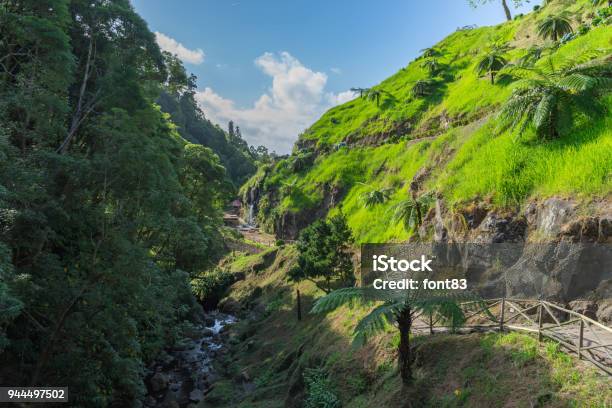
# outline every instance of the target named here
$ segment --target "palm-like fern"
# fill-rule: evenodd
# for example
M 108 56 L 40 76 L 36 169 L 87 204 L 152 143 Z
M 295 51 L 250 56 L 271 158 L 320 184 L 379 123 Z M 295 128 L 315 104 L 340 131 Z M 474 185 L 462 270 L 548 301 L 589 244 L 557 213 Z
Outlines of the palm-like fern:
M 379 190 L 374 190 L 367 192 L 362 195 L 362 199 L 363 199 L 365 207 L 371 207 L 375 205 L 384 203 L 388 200 L 391 194 L 392 190 L 387 188 Z
M 431 58 L 426 60 L 421 64 L 421 67 L 425 68 L 431 76 L 435 75 L 440 69 L 441 67 L 440 63 L 435 58 Z
M 363 97 L 371 101 L 375 101 L 377 107 L 379 106 L 381 97 L 385 92 L 381 90 L 375 89 L 370 88 L 370 89 L 365 90 L 363 94 Z
M 453 328 L 460 326 L 464 321 L 464 313 L 459 303 L 463 302 L 472 301 L 471 305 L 482 308 L 480 303 L 474 295 L 466 291 L 455 291 L 427 290 L 422 288 L 411 290 L 377 290 L 371 287 L 341 288 L 317 300 L 311 313 L 328 313 L 343 305 L 351 307 L 359 303 L 376 304 L 369 314 L 360 320 L 354 330 L 354 344 L 362 344 L 375 334 L 384 330 L 390 325 L 396 325 L 400 333 L 400 341 L 398 347 L 398 363 L 403 384 L 410 384 L 412 380 L 411 357 L 412 353 L 409 336 L 413 322 L 419 313 L 435 316 L 450 323 Z
M 574 32 L 573 31 L 570 20 L 565 14 L 558 15 L 551 15 L 547 17 L 539 23 L 537 30 L 538 30 L 538 35 L 544 39 L 550 38 L 555 42 L 566 34 Z
M 434 194 L 428 193 L 415 198 L 416 197 L 410 197 L 402 201 L 393 208 L 393 219 L 397 222 L 401 222 L 407 231 L 413 231 L 419 228 L 423 222 L 423 217 L 426 212 L 435 201 Z
M 495 75 L 507 64 L 507 60 L 503 55 L 504 49 L 499 47 L 495 47 L 481 57 L 476 66 L 476 72 L 481 76 L 487 74 L 490 76 L 491 84 L 495 84 Z
M 434 82 L 430 80 L 418 80 L 413 86 L 411 90 L 412 95 L 416 98 L 431 95 L 433 91 L 433 86 Z
M 525 54 L 520 58 L 518 62 L 519 66 L 524 67 L 534 66 L 536 62 L 541 59 L 544 52 L 547 48 L 538 46 L 533 46 L 528 48 Z
M 359 93 L 360 97 L 363 97 L 364 93 L 368 91 L 368 88 L 366 88 L 355 87 L 350 89 L 350 91 L 354 93 Z
M 433 47 L 429 47 L 431 48 L 426 48 L 421 50 L 422 54 L 422 57 L 427 58 L 428 58 L 434 57 L 440 55 L 440 51 L 437 49 Z
M 542 66 L 528 67 L 510 67 L 504 72 L 519 79 L 513 93 L 500 112 L 500 118 L 504 127 L 519 128 L 521 134 L 529 125 L 533 125 L 538 136 L 542 138 L 554 138 L 560 136 L 571 124 L 576 111 L 589 115 L 605 112 L 605 106 L 599 102 L 598 97 L 602 92 L 609 91 L 612 86 L 612 59 L 594 60 L 584 63 L 584 59 L 593 58 L 593 54 L 577 59 L 569 60 L 560 65 L 555 65 L 550 57 Z

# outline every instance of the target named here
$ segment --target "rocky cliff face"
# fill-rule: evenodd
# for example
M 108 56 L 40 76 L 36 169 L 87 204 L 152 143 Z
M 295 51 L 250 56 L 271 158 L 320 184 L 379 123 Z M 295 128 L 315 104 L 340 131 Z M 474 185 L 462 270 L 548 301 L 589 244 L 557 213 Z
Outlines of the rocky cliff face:
M 420 238 L 441 243 L 471 243 L 481 245 L 478 250 L 485 253 L 505 245 L 504 251 L 513 253 L 514 257 L 504 268 L 480 267 L 476 264 L 468 266 L 469 279 L 485 296 L 492 297 L 543 298 L 560 302 L 578 310 L 587 310 L 600 321 L 612 323 L 612 212 L 605 201 L 593 204 L 587 209 L 568 199 L 550 198 L 542 201 L 533 201 L 527 204 L 523 210 L 515 213 L 489 209 L 486 203 L 475 203 L 460 212 L 453 212 L 445 208 L 444 202 L 438 199 L 426 221 L 419 231 Z

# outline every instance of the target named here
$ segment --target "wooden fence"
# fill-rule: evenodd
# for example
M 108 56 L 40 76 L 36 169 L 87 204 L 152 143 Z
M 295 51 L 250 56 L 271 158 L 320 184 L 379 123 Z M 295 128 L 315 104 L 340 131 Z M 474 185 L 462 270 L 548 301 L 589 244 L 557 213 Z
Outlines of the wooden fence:
M 609 375 L 612 375 L 612 328 L 574 311 L 566 309 L 550 301 L 506 298 L 498 298 L 475 302 L 466 302 L 461 304 L 465 314 L 466 323 L 462 327 L 467 328 L 504 331 L 509 330 L 523 331 L 537 334 L 539 342 L 544 338 L 551 339 L 559 343 L 571 352 L 576 353 L 579 358 L 587 360 Z M 420 315 L 415 317 L 414 330 L 427 330 L 433 334 L 436 328 L 449 329 L 440 320 L 428 315 Z

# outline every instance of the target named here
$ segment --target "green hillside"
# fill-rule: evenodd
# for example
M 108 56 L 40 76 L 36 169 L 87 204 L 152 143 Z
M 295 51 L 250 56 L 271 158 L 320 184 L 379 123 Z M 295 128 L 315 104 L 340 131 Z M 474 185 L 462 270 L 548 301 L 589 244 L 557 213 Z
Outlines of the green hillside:
M 498 111 L 511 95 L 517 83 L 513 78 L 500 72 L 493 85 L 488 75 L 479 76 L 475 68 L 480 58 L 491 49 L 506 46 L 502 54 L 510 64 L 517 65 L 531 47 L 546 47 L 535 66 L 544 67 L 551 63 L 559 67 L 575 59 L 610 58 L 612 32 L 601 16 L 607 16 L 609 9 L 593 5 L 590 0 L 574 1 L 553 1 L 534 12 L 498 26 L 460 29 L 434 46 L 431 57 L 421 56 L 369 91 L 380 98 L 360 97 L 330 110 L 301 135 L 292 155 L 270 167 L 261 169 L 242 189 L 246 201 L 248 192 L 255 187 L 259 192 L 258 219 L 267 230 L 273 231 L 284 216 L 333 207 L 331 212 L 341 206 L 359 242 L 378 242 L 408 238 L 402 225 L 392 221 L 392 207 L 407 197 L 407 189 L 416 173 L 423 172 L 421 193 L 433 192 L 442 197 L 448 207 L 455 210 L 481 200 L 498 209 L 518 209 L 529 200 L 553 196 L 572 197 L 581 202 L 607 196 L 612 190 L 612 129 L 610 116 L 603 114 L 588 117 L 577 111 L 573 113 L 573 123 L 560 137 L 549 140 L 538 139 L 532 125 L 522 132 L 501 126 Z M 541 39 L 537 32 L 538 23 L 549 16 L 568 13 L 575 35 L 558 43 Z M 391 197 L 382 204 L 366 208 L 363 203 L 364 193 L 388 188 Z M 426 80 L 427 96 L 414 96 L 413 88 L 419 80 Z M 439 69 L 430 74 L 424 62 L 436 60 Z M 324 201 L 331 191 L 336 192 L 337 199 L 332 207 Z M 602 96 L 603 103 L 609 107 L 612 100 L 609 96 Z

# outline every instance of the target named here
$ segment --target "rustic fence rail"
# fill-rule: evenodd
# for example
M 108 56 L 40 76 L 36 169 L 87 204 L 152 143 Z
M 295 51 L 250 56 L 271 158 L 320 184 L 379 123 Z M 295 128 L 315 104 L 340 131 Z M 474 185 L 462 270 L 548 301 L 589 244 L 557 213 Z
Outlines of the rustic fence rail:
M 497 330 L 501 331 L 508 330 L 522 331 L 537 334 L 539 341 L 548 338 L 560 344 L 581 359 L 587 360 L 607 374 L 612 376 L 612 328 L 578 312 L 567 309 L 549 301 L 511 298 L 497 298 L 476 302 L 466 302 L 461 304 L 464 310 L 466 323 L 461 327 L 470 329 Z M 445 326 L 442 321 L 431 316 L 417 315 L 415 319 L 414 329 L 427 331 L 432 334 L 438 329 L 447 329 L 451 326 Z

